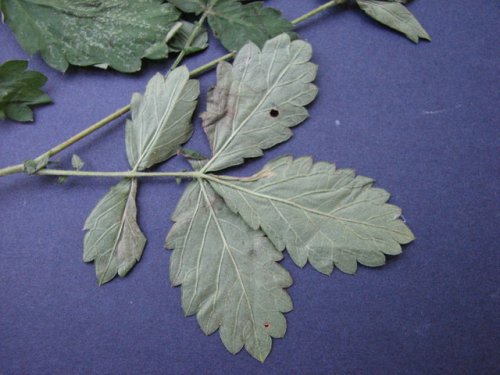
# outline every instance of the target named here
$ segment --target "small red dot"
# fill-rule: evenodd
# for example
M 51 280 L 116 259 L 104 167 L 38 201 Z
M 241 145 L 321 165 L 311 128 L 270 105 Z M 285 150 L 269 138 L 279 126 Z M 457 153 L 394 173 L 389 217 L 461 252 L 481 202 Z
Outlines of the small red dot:
M 265 328 L 269 328 L 272 326 L 268 323 L 265 323 L 264 326 Z

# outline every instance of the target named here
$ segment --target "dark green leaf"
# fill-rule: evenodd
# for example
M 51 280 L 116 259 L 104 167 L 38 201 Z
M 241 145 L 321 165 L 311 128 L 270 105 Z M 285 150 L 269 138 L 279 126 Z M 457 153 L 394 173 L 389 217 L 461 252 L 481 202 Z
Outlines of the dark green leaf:
M 218 192 L 233 211 L 239 213 L 253 229 L 261 228 L 280 251 L 286 248 L 297 265 L 303 267 L 308 260 L 318 271 L 328 274 L 332 272 L 334 265 L 345 273 L 354 273 L 358 262 L 367 266 L 379 266 L 385 263 L 385 254 L 395 255 L 401 252 L 401 244 L 409 243 L 414 239 L 413 234 L 400 218 L 401 210 L 397 207 L 386 203 L 390 195 L 386 191 L 372 187 L 373 181 L 365 177 L 356 177 L 353 170 L 336 170 L 334 165 L 324 162 L 313 164 L 311 158 L 302 158 L 294 160 L 290 157 L 283 157 L 268 164 L 253 178 L 240 181 L 211 181 L 213 188 Z
M 42 86 L 46 83 L 47 79 L 43 74 L 35 71 L 26 71 L 28 65 L 27 61 L 19 60 L 13 60 L 0 65 L 0 120 L 7 118 L 22 122 L 33 121 L 33 115 L 29 106 L 51 103 L 51 99 L 41 90 Z
M 291 285 L 292 280 L 288 272 L 275 262 L 283 258 L 261 231 L 251 229 L 241 218 L 230 211 L 222 200 L 205 181 L 195 181 L 188 186 L 173 216 L 175 223 L 166 241 L 166 247 L 174 249 L 170 262 L 170 275 L 173 286 L 182 285 L 182 305 L 186 315 L 196 314 L 200 326 L 207 335 L 218 330 L 223 343 L 231 353 L 237 353 L 244 346 L 249 353 L 260 361 L 264 361 L 271 349 L 272 342 L 271 337 L 279 338 L 284 336 L 286 329 L 286 321 L 283 313 L 292 310 L 291 299 L 283 289 Z
M 14 32 L 21 46 L 30 54 L 39 52 L 47 63 L 58 70 L 65 71 L 69 65 L 110 67 L 123 72 L 133 72 L 140 70 L 142 58 L 156 59 L 165 58 L 168 53 L 166 37 L 170 29 L 179 16 L 179 12 L 170 4 L 162 4 L 162 0 L 30 0 L 4 0 L 1 7 L 7 23 Z
M 202 12 L 206 8 L 207 4 L 211 0 L 168 0 L 170 3 L 174 5 L 183 12 L 188 13 L 194 13 L 198 14 Z
M 118 274 L 123 277 L 141 259 L 146 240 L 137 223 L 136 217 L 137 213 L 136 203 L 137 179 L 125 179 L 113 187 L 110 191 L 97 205 L 86 220 L 84 228 L 87 232 L 85 236 L 83 258 L 86 263 L 94 260 L 98 282 L 101 285 L 111 280 Z
M 375 20 L 406 35 L 411 40 L 418 44 L 419 38 L 431 40 L 430 36 L 421 25 L 418 21 L 408 10 L 403 4 L 402 6 L 403 1 L 393 1 L 389 2 L 385 1 L 369 0 L 356 0 L 361 9 Z
M 293 26 L 291 22 L 282 17 L 280 12 L 276 9 L 267 7 L 263 7 L 263 1 L 252 2 L 248 4 L 242 4 L 241 1 L 233 0 L 168 0 L 184 12 L 200 14 L 204 11 L 208 11 L 208 22 L 213 31 L 215 36 L 219 39 L 225 48 L 231 51 L 239 50 L 244 45 L 248 42 L 252 42 L 261 48 L 267 40 L 282 33 L 287 32 L 291 33 Z
M 254 2 L 243 5 L 239 2 L 235 0 L 220 0 L 216 4 L 210 11 L 208 19 L 209 24 L 213 31 L 215 36 L 219 38 L 224 47 L 231 51 L 239 50 L 244 45 L 250 41 L 260 47 L 269 39 L 285 32 L 291 32 L 293 26 L 291 22 L 282 17 L 280 12 L 273 8 L 267 8 L 263 7 L 263 2 Z

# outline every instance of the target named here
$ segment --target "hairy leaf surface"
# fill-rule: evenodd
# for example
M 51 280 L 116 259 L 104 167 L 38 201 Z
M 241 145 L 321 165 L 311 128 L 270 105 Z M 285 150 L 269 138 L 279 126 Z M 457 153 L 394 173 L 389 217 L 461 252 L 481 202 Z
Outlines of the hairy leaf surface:
M 208 335 L 219 329 L 220 336 L 227 349 L 232 353 L 237 353 L 244 346 L 251 355 L 260 361 L 264 361 L 270 351 L 272 343 L 271 337 L 283 337 L 286 330 L 286 321 L 283 313 L 292 310 L 292 304 L 288 294 L 282 289 L 291 285 L 292 281 L 288 272 L 276 263 L 282 257 L 261 231 L 252 229 L 237 215 L 230 211 L 223 201 L 205 181 L 195 181 L 188 186 L 173 216 L 175 223 L 166 240 L 166 247 L 174 249 L 170 263 L 170 276 L 173 285 L 182 285 L 182 305 L 186 315 L 196 314 L 201 328 Z
M 115 185 L 93 210 L 85 222 L 84 228 L 87 232 L 85 236 L 83 258 L 85 262 L 95 261 L 96 275 L 100 286 L 112 279 L 118 274 L 123 277 L 140 259 L 147 240 L 138 226 L 136 217 L 137 213 L 136 203 L 137 179 L 125 179 Z
M 45 104 L 50 103 L 51 99 L 41 90 L 42 86 L 46 83 L 47 79 L 43 74 L 35 71 L 26 71 L 28 65 L 28 61 L 18 60 L 12 60 L 0 65 L 0 120 L 7 118 L 17 121 L 24 122 L 33 121 L 33 114 L 30 106 Z
M 171 4 L 162 4 L 163 0 L 4 0 L 1 5 L 6 21 L 15 34 L 22 47 L 30 54 L 38 52 L 49 65 L 64 72 L 70 64 L 82 66 L 97 65 L 101 67 L 109 66 L 121 72 L 132 72 L 140 70 L 142 58 L 156 59 L 165 58 L 168 53 L 166 37 L 171 27 L 180 14 Z
M 402 211 L 397 207 L 386 203 L 390 195 L 384 190 L 372 187 L 373 181 L 367 177 L 356 176 L 352 170 L 336 170 L 334 165 L 323 162 L 313 164 L 311 158 L 301 158 L 294 160 L 290 157 L 283 157 L 268 164 L 256 176 L 245 181 L 211 181 L 211 185 L 218 192 L 233 211 L 239 213 L 252 228 L 256 229 L 260 226 L 278 249 L 282 250 L 286 247 L 295 263 L 302 267 L 309 261 L 318 271 L 328 274 L 332 272 L 334 265 L 345 273 L 355 273 L 358 262 L 367 266 L 379 266 L 385 263 L 385 254 L 395 255 L 401 252 L 401 244 L 409 243 L 415 238 L 406 225 L 399 218 Z
M 403 1 L 389 1 L 391 2 L 372 0 L 356 0 L 361 9 L 375 20 L 406 35 L 411 40 L 417 44 L 420 38 L 424 39 L 431 40 L 430 36 L 418 21 L 402 3 L 406 3 Z
M 282 17 L 280 11 L 274 8 L 264 7 L 261 1 L 244 4 L 236 0 L 170 0 L 170 2 L 185 12 L 192 12 L 198 14 L 206 10 L 208 11 L 208 22 L 213 31 L 214 35 L 219 39 L 225 48 L 231 51 L 239 50 L 244 45 L 248 42 L 252 42 L 260 47 L 269 39 L 285 32 L 291 32 L 293 26 L 291 22 Z
M 199 81 L 189 79 L 189 71 L 184 67 L 179 67 L 168 74 L 165 79 L 159 72 L 148 83 L 144 96 L 137 93 L 133 95 L 131 104 L 132 120 L 127 121 L 126 134 L 126 142 L 128 159 L 132 168 L 140 171 L 166 160 L 174 155 L 179 147 L 189 139 L 192 133 L 191 119 L 196 106 L 199 93 Z
M 244 46 L 237 55 L 233 64 L 221 63 L 217 70 L 218 82 L 216 87 L 209 92 L 207 110 L 202 116 L 204 129 L 209 139 L 213 155 L 206 165 L 204 171 L 217 171 L 243 162 L 244 158 L 262 156 L 262 151 L 288 139 L 293 135 L 289 128 L 297 125 L 308 117 L 308 112 L 304 107 L 314 99 L 317 93 L 317 87 L 311 83 L 316 76 L 317 66 L 309 62 L 311 55 L 311 46 L 306 42 L 299 40 L 291 42 L 288 35 L 283 34 L 265 43 L 262 51 L 254 44 L 250 43 Z

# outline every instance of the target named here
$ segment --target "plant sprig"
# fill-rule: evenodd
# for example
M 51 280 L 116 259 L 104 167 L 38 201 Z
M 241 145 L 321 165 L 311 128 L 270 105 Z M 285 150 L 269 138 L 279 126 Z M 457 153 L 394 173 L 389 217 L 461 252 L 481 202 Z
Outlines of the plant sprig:
M 282 156 L 268 163 L 254 176 L 240 177 L 221 175 L 220 171 L 244 163 L 245 159 L 259 157 L 268 149 L 289 139 L 293 128 L 308 119 L 307 105 L 315 99 L 317 92 L 315 84 L 317 66 L 311 62 L 312 46 L 300 39 L 292 40 L 285 24 L 295 25 L 346 0 L 330 1 L 291 22 L 277 22 L 278 13 L 261 8 L 260 2 L 243 5 L 235 0 L 189 0 L 176 4 L 184 10 L 201 14 L 199 21 L 189 27 L 177 24 L 176 31 L 184 27 L 185 44 L 166 76 L 157 74 L 151 78 L 143 94 L 134 94 L 130 104 L 33 160 L 0 170 L 0 176 L 24 171 L 33 175 L 58 176 L 62 181 L 69 176 L 121 178 L 99 202 L 86 219 L 83 252 L 83 261 L 94 262 L 98 284 L 107 283 L 117 276 L 125 276 L 142 257 L 147 240 L 138 223 L 136 198 L 141 178 L 170 178 L 190 180 L 172 218 L 174 223 L 166 238 L 165 247 L 173 250 L 170 260 L 170 278 L 173 285 L 182 287 L 182 306 L 186 315 L 195 315 L 202 330 L 207 334 L 218 332 L 225 347 L 233 354 L 244 348 L 257 360 L 264 361 L 270 352 L 273 338 L 282 338 L 286 330 L 285 314 L 292 309 L 291 299 L 285 290 L 293 283 L 290 274 L 279 263 L 285 249 L 299 268 L 309 263 L 320 272 L 329 275 L 336 268 L 347 273 L 354 273 L 359 263 L 370 268 L 384 265 L 387 255 L 398 255 L 402 250 L 401 246 L 414 240 L 413 234 L 400 217 L 401 209 L 388 203 L 389 193 L 373 187 L 373 179 L 356 175 L 353 170 L 339 170 L 329 162 L 314 163 L 311 157 Z M 130 170 L 121 172 L 83 171 L 84 162 L 75 154 L 72 159 L 73 170 L 48 169 L 51 157 L 130 110 L 132 118 L 126 122 L 125 146 Z M 192 117 L 200 94 L 199 82 L 192 77 L 212 68 L 217 64 L 217 85 L 208 94 L 207 108 L 202 117 L 202 125 L 211 148 L 211 155 L 206 158 L 194 151 L 180 150 L 193 133 Z M 204 45 L 200 37 L 205 19 L 228 48 L 239 49 L 190 72 L 179 64 L 186 55 Z M 399 18 L 402 4 L 398 1 L 357 0 L 358 4 L 371 16 L 403 32 L 414 41 L 429 35 L 409 18 L 401 25 L 394 24 L 391 17 L 374 9 L 390 9 Z M 147 172 L 151 168 L 177 155 L 187 157 L 193 171 L 165 172 Z M 242 35 L 227 35 L 231 22 L 242 23 L 243 33 L 253 34 L 256 40 L 242 45 Z M 257 15 L 266 19 L 266 28 L 256 29 Z M 14 5 L 16 0 L 4 0 L 1 4 Z M 234 63 L 225 62 L 234 57 Z

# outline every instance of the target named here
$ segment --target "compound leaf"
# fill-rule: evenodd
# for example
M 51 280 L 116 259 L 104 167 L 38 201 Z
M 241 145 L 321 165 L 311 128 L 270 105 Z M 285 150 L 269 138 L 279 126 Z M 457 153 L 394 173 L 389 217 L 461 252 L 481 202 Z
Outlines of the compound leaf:
M 12 60 L 0 65 L 0 120 L 7 118 L 17 121 L 24 122 L 33 121 L 33 114 L 30 106 L 45 104 L 50 103 L 51 99 L 41 90 L 42 86 L 46 83 L 47 79 L 43 74 L 35 71 L 26 71 L 29 62 L 22 60 Z
M 261 228 L 280 251 L 286 248 L 297 265 L 303 267 L 308 260 L 318 271 L 327 274 L 331 273 L 334 265 L 345 273 L 355 273 L 358 262 L 367 266 L 379 266 L 385 263 L 385 254 L 395 255 L 401 252 L 401 244 L 409 243 L 415 238 L 407 226 L 399 218 L 402 211 L 397 207 L 386 203 L 390 195 L 386 191 L 372 187 L 373 181 L 367 177 L 356 176 L 352 170 L 336 170 L 334 165 L 323 162 L 313 164 L 311 158 L 301 158 L 294 160 L 290 157 L 283 157 L 266 165 L 262 171 L 252 178 L 240 181 L 211 180 L 212 187 L 221 195 L 232 210 L 240 214 L 253 229 Z
M 111 280 L 118 274 L 123 278 L 140 259 L 147 240 L 138 226 L 136 217 L 137 213 L 136 201 L 137 185 L 137 179 L 124 179 L 112 188 L 109 192 L 97 205 L 86 220 L 84 228 L 87 232 L 84 241 L 84 253 L 83 258 L 86 263 L 94 260 L 98 282 L 101 285 Z
M 189 72 L 186 67 L 179 67 L 168 74 L 166 78 L 158 73 L 149 81 L 144 96 L 137 93 L 133 95 L 131 104 L 132 120 L 127 121 L 126 130 L 126 143 L 128 159 L 132 168 L 140 171 L 166 160 L 174 155 L 179 147 L 189 139 L 193 131 L 191 122 L 191 118 L 196 107 L 199 94 L 199 81 L 189 79 Z
M 418 21 L 404 5 L 405 1 L 389 1 L 391 2 L 372 0 L 356 0 L 358 5 L 363 11 L 374 19 L 381 23 L 406 35 L 411 40 L 417 44 L 420 38 L 424 39 L 431 40 L 430 36 Z
M 286 321 L 283 313 L 292 310 L 292 304 L 290 298 L 284 289 L 293 283 L 287 271 L 276 263 L 283 256 L 273 246 L 261 231 L 252 229 L 237 215 L 230 211 L 224 202 L 212 189 L 206 181 L 195 181 L 188 186 L 173 216 L 175 223 L 166 240 L 166 247 L 174 249 L 170 262 L 170 275 L 173 286 L 182 285 L 182 305 L 186 315 L 196 314 L 200 326 L 207 335 L 219 330 L 220 337 L 228 350 L 234 354 L 241 350 L 243 346 L 256 359 L 264 361 L 270 351 L 272 343 L 271 337 L 282 338 L 286 330 Z
M 178 18 L 179 13 L 171 4 L 163 4 L 162 0 L 4 0 L 1 5 L 1 9 L 8 24 L 15 34 L 22 47 L 30 54 L 38 52 L 49 65 L 61 71 L 65 71 L 69 65 L 110 67 L 123 72 L 132 72 L 140 70 L 142 58 L 156 59 L 165 58 L 168 54 L 166 37 L 170 29 Z
M 306 42 L 298 40 L 292 42 L 286 33 L 267 41 L 261 52 L 253 42 L 244 46 L 237 55 L 232 66 L 228 63 L 220 63 L 217 70 L 218 82 L 216 87 L 209 92 L 207 110 L 202 116 L 204 129 L 209 139 L 213 155 L 206 165 L 204 171 L 217 171 L 243 162 L 244 158 L 262 156 L 262 151 L 288 139 L 293 135 L 289 128 L 299 124 L 308 117 L 308 112 L 304 107 L 314 99 L 317 93 L 317 87 L 311 83 L 316 76 L 317 66 L 309 62 L 311 55 L 311 46 Z

